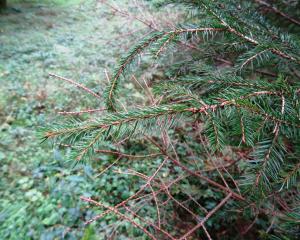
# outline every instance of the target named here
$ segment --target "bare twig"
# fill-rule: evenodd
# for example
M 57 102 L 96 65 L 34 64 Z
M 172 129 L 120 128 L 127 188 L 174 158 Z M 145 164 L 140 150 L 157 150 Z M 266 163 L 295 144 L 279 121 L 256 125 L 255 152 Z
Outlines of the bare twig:
M 245 200 L 245 198 L 220 184 L 212 180 L 207 177 L 196 172 L 191 170 L 182 164 L 176 159 L 169 155 L 166 150 L 161 147 L 158 143 L 151 138 L 147 137 L 147 139 L 160 149 L 161 153 L 170 159 L 175 165 L 179 167 L 186 172 L 201 179 L 206 181 L 207 182 L 211 185 L 225 192 L 230 193 L 231 193 L 234 198 L 238 200 Z
M 105 111 L 107 109 L 105 108 L 102 108 L 98 109 L 92 109 L 82 110 L 77 112 L 73 111 L 62 111 L 58 112 L 58 114 L 65 115 L 78 115 L 87 113 L 91 114 L 92 113 Z
M 209 212 L 203 220 L 181 237 L 180 236 L 179 240 L 183 240 L 190 236 L 191 234 L 199 228 L 202 227 L 205 222 L 216 212 L 232 197 L 232 193 L 229 193 L 216 207 Z
M 52 73 L 49 73 L 49 76 L 54 77 L 61 80 L 68 82 L 74 85 L 78 88 L 79 88 L 92 95 L 95 97 L 100 99 L 101 97 L 101 96 L 94 92 L 90 89 L 83 85 L 74 81 L 75 80 L 70 79 L 60 76 L 57 75 Z
M 146 155 L 136 155 L 126 154 L 118 151 L 102 150 L 95 150 L 95 152 L 100 153 L 104 153 L 116 155 L 121 157 L 132 158 L 145 158 L 156 157 L 162 155 L 161 153 L 150 154 Z
M 255 2 L 259 3 L 261 5 L 266 7 L 270 9 L 277 14 L 283 17 L 293 23 L 299 26 L 300 26 L 300 21 L 296 19 L 281 11 L 275 7 L 268 3 L 262 0 L 255 0 Z
M 86 202 L 88 202 L 97 206 L 99 206 L 107 209 L 112 212 L 113 212 L 118 216 L 123 219 L 131 223 L 136 227 L 140 229 L 153 240 L 157 240 L 148 230 L 139 224 L 135 222 L 135 221 L 123 214 L 114 207 L 107 206 L 101 203 L 91 199 L 92 198 L 83 197 L 82 195 L 81 199 Z

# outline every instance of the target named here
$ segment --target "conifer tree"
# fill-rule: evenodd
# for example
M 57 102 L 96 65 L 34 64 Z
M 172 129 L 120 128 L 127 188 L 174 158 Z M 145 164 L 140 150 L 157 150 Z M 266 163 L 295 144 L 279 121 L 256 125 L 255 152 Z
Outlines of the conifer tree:
M 114 207 L 107 207 L 107 211 L 115 213 L 119 217 L 129 221 L 151 239 L 202 239 L 201 235 L 213 239 L 300 239 L 300 201 L 299 197 L 300 153 L 300 22 L 296 17 L 300 7 L 297 1 L 276 1 L 277 6 L 270 1 L 253 1 L 169 0 L 156 3 L 158 7 L 170 6 L 174 7 L 181 6 L 187 14 L 183 21 L 176 28 L 153 32 L 145 37 L 121 58 L 113 73 L 104 95 L 107 112 L 101 117 L 86 121 L 75 119 L 68 119 L 44 131 L 44 138 L 53 140 L 57 143 L 71 146 L 74 161 L 79 162 L 102 153 L 111 153 L 129 159 L 137 156 L 113 151 L 112 149 L 101 150 L 106 142 L 133 141 L 146 141 L 150 144 L 148 159 L 164 159 L 155 172 L 148 179 L 143 191 L 152 185 L 157 193 L 153 197 L 156 207 L 163 197 L 157 197 L 160 192 L 184 209 L 193 219 L 192 226 L 187 228 L 184 234 L 172 230 L 159 221 L 159 217 L 149 222 L 136 223 L 134 215 L 126 204 L 135 199 L 137 195 Z M 164 77 L 149 84 L 156 101 L 148 106 L 124 110 L 117 100 L 123 85 L 139 57 L 148 52 L 163 69 Z M 195 203 L 184 207 L 171 194 L 158 176 L 163 167 L 169 169 L 172 174 L 169 181 L 176 181 L 176 173 L 185 173 L 190 182 L 199 187 L 199 193 L 194 196 Z M 203 189 L 212 191 L 212 199 L 218 200 L 213 208 L 199 210 L 197 204 L 202 204 L 205 196 L 201 196 Z M 106 208 L 93 199 L 82 198 L 92 204 Z M 184 194 L 186 185 L 179 183 L 180 194 Z M 81 85 L 79 87 L 97 97 L 100 96 Z M 232 159 L 226 159 L 226 153 L 230 150 Z M 154 148 L 158 151 L 152 157 L 150 149 Z M 171 54 L 173 61 L 167 61 Z M 175 140 L 175 145 L 168 138 Z

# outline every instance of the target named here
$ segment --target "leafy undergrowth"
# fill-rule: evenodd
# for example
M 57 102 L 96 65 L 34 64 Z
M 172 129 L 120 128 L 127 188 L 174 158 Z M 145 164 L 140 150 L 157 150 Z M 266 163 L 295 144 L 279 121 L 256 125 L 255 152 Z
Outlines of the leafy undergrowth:
M 88 210 L 79 197 L 92 195 L 101 197 L 102 201 L 113 203 L 126 198 L 135 190 L 137 179 L 132 178 L 129 186 L 126 175 L 114 174 L 110 171 L 98 176 L 101 171 L 113 161 L 113 157 L 99 156 L 93 164 L 78 165 L 74 167 L 68 159 L 68 155 L 49 145 L 42 145 L 37 135 L 38 128 L 52 121 L 58 111 L 77 110 L 104 106 L 103 102 L 91 99 L 71 85 L 49 77 L 50 72 L 73 79 L 100 93 L 104 87 L 105 77 L 104 70 L 112 68 L 122 49 L 126 47 L 132 37 L 119 37 L 137 25 L 134 21 L 129 27 L 122 18 L 106 14 L 107 8 L 94 1 L 38 1 L 20 4 L 12 1 L 8 10 L 0 15 L 0 159 L 0 239 L 76 239 L 104 239 L 105 231 L 112 232 L 116 218 L 109 215 L 85 229 L 84 223 L 100 211 Z M 129 235 L 135 233 L 128 223 L 119 222 L 118 227 L 127 231 Z M 136 171 L 147 171 L 147 164 L 142 165 L 136 164 Z M 125 91 L 131 92 L 133 87 L 130 83 Z M 124 6 L 128 5 L 126 1 L 117 1 Z M 122 168 L 122 164 L 115 168 Z

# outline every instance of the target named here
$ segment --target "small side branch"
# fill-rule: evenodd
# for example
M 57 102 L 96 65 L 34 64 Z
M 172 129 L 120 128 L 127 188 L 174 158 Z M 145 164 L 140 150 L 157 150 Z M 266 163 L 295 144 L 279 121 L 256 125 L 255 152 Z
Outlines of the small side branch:
M 101 96 L 94 92 L 92 90 L 81 84 L 76 82 L 73 80 L 60 76 L 57 75 L 52 73 L 49 73 L 49 76 L 52 77 L 65 81 L 69 83 L 70 83 L 78 88 L 79 88 L 90 94 L 99 99 L 101 99 Z
M 275 7 L 268 3 L 262 0 L 255 0 L 256 3 L 257 1 L 257 3 L 270 9 L 277 14 L 281 16 L 291 22 L 299 26 L 300 26 L 300 21 L 292 17 L 281 11 Z
M 157 240 L 148 230 L 139 224 L 135 222 L 135 221 L 123 214 L 115 208 L 114 207 L 106 206 L 105 205 L 101 203 L 91 199 L 92 198 L 83 197 L 82 195 L 81 199 L 86 202 L 105 208 L 112 212 L 113 212 L 118 216 L 123 219 L 126 220 L 136 227 L 140 229 L 148 236 L 152 239 L 155 240 Z
M 201 221 L 193 228 L 180 238 L 179 240 L 183 240 L 188 238 L 186 237 L 188 237 L 199 228 L 202 227 L 205 222 L 215 213 L 232 197 L 232 193 L 229 193 L 218 205 L 207 214 L 205 218 Z

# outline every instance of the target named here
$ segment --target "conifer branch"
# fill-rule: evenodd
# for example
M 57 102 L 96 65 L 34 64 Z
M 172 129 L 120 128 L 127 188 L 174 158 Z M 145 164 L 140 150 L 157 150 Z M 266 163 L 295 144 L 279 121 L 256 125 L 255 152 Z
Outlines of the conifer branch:
M 269 237 L 271 227 L 275 235 L 282 218 L 278 218 L 286 211 L 296 212 L 292 209 L 299 204 L 299 199 L 283 200 L 292 191 L 297 192 L 300 174 L 299 153 L 300 122 L 299 101 L 300 90 L 298 68 L 300 60 L 299 34 L 280 23 L 272 24 L 272 20 L 261 15 L 254 1 L 248 3 L 242 1 L 239 5 L 232 1 L 188 0 L 167 0 L 162 3 L 182 4 L 188 7 L 190 23 L 185 23 L 167 30 L 161 29 L 154 18 L 150 22 L 143 17 L 133 17 L 127 12 L 112 6 L 113 10 L 123 16 L 136 19 L 155 31 L 145 37 L 126 54 L 115 68 L 104 96 L 107 111 L 97 117 L 82 121 L 74 119 L 62 124 L 50 126 L 44 133 L 44 139 L 54 139 L 58 144 L 70 147 L 71 157 L 80 161 L 93 154 L 110 154 L 116 157 L 105 170 L 109 169 L 122 158 L 129 167 L 128 171 L 112 171 L 117 174 L 123 174 L 138 177 L 140 181 L 146 181 L 136 193 L 112 207 L 97 202 L 89 198 L 82 199 L 106 210 L 85 223 L 89 224 L 112 212 L 142 230 L 142 234 L 151 239 L 162 237 L 169 239 L 176 239 L 167 230 L 171 224 L 165 222 L 163 216 L 165 209 L 161 207 L 174 204 L 198 222 L 178 239 L 192 238 L 199 231 L 210 239 L 216 236 L 208 224 L 205 229 L 204 223 L 215 213 L 216 225 L 224 218 L 224 212 L 217 214 L 229 199 L 236 202 L 229 207 L 233 214 L 245 215 L 248 222 L 254 215 L 248 214 L 248 208 L 255 209 L 255 220 L 247 225 L 247 229 L 239 229 L 242 234 L 258 231 L 254 223 L 259 221 L 262 212 L 264 216 L 264 223 L 270 223 L 265 236 Z M 129 72 L 136 59 L 145 52 L 153 53 L 154 61 L 164 52 L 169 50 L 173 58 L 165 65 L 164 59 L 157 62 L 159 74 L 151 72 L 151 86 L 145 81 L 146 88 L 141 87 L 151 97 L 150 106 L 132 107 L 123 106 L 124 111 L 119 111 L 118 98 L 122 77 Z M 125 159 L 145 159 L 154 160 L 147 167 L 159 162 L 152 176 L 130 169 L 131 162 Z M 217 206 L 209 211 L 197 202 L 207 198 L 196 194 L 203 190 L 213 192 Z M 270 9 L 294 24 L 299 25 L 293 18 L 277 9 L 267 2 L 254 0 L 258 3 Z M 155 221 L 148 221 L 141 215 L 140 209 L 145 203 L 152 207 Z M 190 186 L 180 182 L 183 179 L 197 183 L 197 193 L 186 193 L 183 189 Z M 103 109 L 88 109 L 80 111 L 58 112 L 63 115 L 91 114 Z M 101 96 L 84 86 L 71 80 L 58 77 L 93 95 Z M 177 199 L 169 187 L 176 185 L 176 191 L 188 198 L 186 202 Z M 206 215 L 203 219 L 199 218 L 199 212 L 193 211 L 189 202 L 197 205 Z M 108 142 L 125 150 L 121 151 L 102 149 Z M 140 154 L 138 146 L 133 149 L 125 149 L 136 143 L 136 136 L 143 148 Z M 148 139 L 152 144 L 146 144 L 144 138 Z M 168 170 L 167 176 L 160 170 Z M 153 153 L 153 145 L 158 152 Z M 226 194 L 224 199 L 220 193 Z
M 297 177 L 300 176 L 300 163 L 298 163 L 287 172 L 284 177 L 281 181 L 282 183 L 282 187 L 281 185 L 280 191 L 282 191 L 286 186 L 286 189 L 290 189 L 295 183 L 296 185 Z
M 123 73 L 125 69 L 135 58 L 138 55 L 147 47 L 152 43 L 156 41 L 164 35 L 164 33 L 162 32 L 154 32 L 149 36 L 145 39 L 144 39 L 138 44 L 133 48 L 129 52 L 125 57 L 120 60 L 119 65 L 115 71 L 114 75 L 109 86 L 107 90 L 106 104 L 109 110 L 111 110 L 116 111 L 116 107 L 114 105 L 114 96 L 117 89 L 118 82 L 120 77 Z
M 182 34 L 191 33 L 196 34 L 200 32 L 219 32 L 225 30 L 222 28 L 213 28 L 207 27 L 209 28 L 194 28 L 180 29 L 168 32 L 154 32 L 149 36 L 148 36 L 130 50 L 128 54 L 120 60 L 119 65 L 115 71 L 115 73 L 109 86 L 106 91 L 106 104 L 108 109 L 113 111 L 117 110 L 114 103 L 115 101 L 115 95 L 118 89 L 118 85 L 119 79 L 128 65 L 132 63 L 136 56 L 138 55 L 153 43 L 165 37 L 167 37 L 163 41 L 162 45 L 156 54 L 158 56 L 164 47 L 173 39 L 177 36 Z

